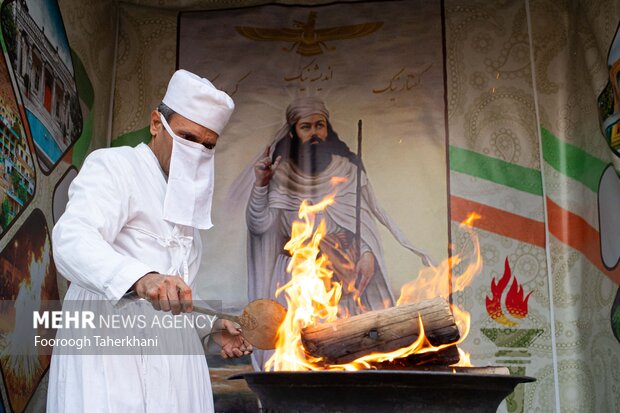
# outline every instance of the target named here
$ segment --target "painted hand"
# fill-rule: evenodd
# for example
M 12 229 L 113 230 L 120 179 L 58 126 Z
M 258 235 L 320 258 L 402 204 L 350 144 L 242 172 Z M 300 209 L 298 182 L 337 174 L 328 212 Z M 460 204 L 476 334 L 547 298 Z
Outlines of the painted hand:
M 268 185 L 276 170 L 281 160 L 281 155 L 273 163 L 269 155 L 269 147 L 267 147 L 264 152 L 262 158 L 256 163 L 254 167 L 255 177 L 255 186 L 262 187 Z
M 359 298 L 363 293 L 367 287 L 375 273 L 376 261 L 374 256 L 371 251 L 366 251 L 361 257 L 356 266 L 356 273 L 358 274 L 357 283 L 357 289 L 356 298 Z

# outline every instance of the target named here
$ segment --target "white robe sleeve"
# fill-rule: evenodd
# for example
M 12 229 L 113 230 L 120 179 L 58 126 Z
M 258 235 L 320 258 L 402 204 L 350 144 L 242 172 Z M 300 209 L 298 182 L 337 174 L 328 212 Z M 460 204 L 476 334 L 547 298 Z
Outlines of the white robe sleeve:
M 65 212 L 54 227 L 52 236 L 54 261 L 60 273 L 70 281 L 88 290 L 101 294 L 114 303 L 118 301 L 138 279 L 154 269 L 135 258 L 121 254 L 114 249 L 112 245 L 116 237 L 129 218 L 129 202 L 131 195 L 126 182 L 122 182 L 121 178 L 125 169 L 122 164 L 109 156 L 103 151 L 95 151 L 86 160 L 80 172 L 69 187 L 69 200 Z

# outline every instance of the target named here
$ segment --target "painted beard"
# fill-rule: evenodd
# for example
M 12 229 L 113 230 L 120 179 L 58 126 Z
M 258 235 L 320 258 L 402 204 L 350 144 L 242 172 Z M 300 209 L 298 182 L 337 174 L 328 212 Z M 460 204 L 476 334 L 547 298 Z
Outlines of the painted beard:
M 332 153 L 330 143 L 322 140 L 314 136 L 303 144 L 297 136 L 292 139 L 291 152 L 291 160 L 304 174 L 313 175 L 323 172 L 331 162 L 332 158 Z

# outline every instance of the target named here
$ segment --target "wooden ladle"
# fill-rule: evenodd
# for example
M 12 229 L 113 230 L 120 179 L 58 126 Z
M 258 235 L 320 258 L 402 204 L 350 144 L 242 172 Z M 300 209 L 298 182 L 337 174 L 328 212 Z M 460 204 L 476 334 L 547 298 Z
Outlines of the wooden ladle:
M 266 350 L 276 348 L 277 332 L 286 315 L 286 308 L 279 303 L 270 299 L 258 299 L 249 303 L 243 310 L 242 314 L 239 316 L 222 313 L 217 311 L 194 305 L 193 310 L 199 313 L 205 314 L 232 321 L 239 324 L 242 330 L 242 336 L 256 348 Z

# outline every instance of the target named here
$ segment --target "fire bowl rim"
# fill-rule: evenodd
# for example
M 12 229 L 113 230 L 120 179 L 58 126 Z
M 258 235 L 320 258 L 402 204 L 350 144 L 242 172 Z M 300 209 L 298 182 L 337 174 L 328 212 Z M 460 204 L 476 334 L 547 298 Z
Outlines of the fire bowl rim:
M 240 373 L 229 376 L 227 380 L 236 380 L 243 379 L 254 382 L 274 379 L 281 380 L 285 379 L 300 382 L 308 380 L 316 380 L 321 378 L 340 379 L 349 379 L 354 377 L 363 380 L 370 380 L 380 377 L 384 379 L 389 378 L 396 380 L 408 378 L 417 379 L 424 378 L 442 380 L 450 378 L 460 381 L 479 380 L 499 380 L 506 384 L 514 386 L 517 384 L 535 382 L 536 378 L 529 376 L 514 375 L 497 373 L 468 373 L 460 371 L 453 372 L 449 371 L 409 370 L 368 370 L 346 371 L 333 371 L 324 370 L 320 371 L 276 371 L 278 372 L 264 371 Z M 294 384 L 290 382 L 287 384 Z

